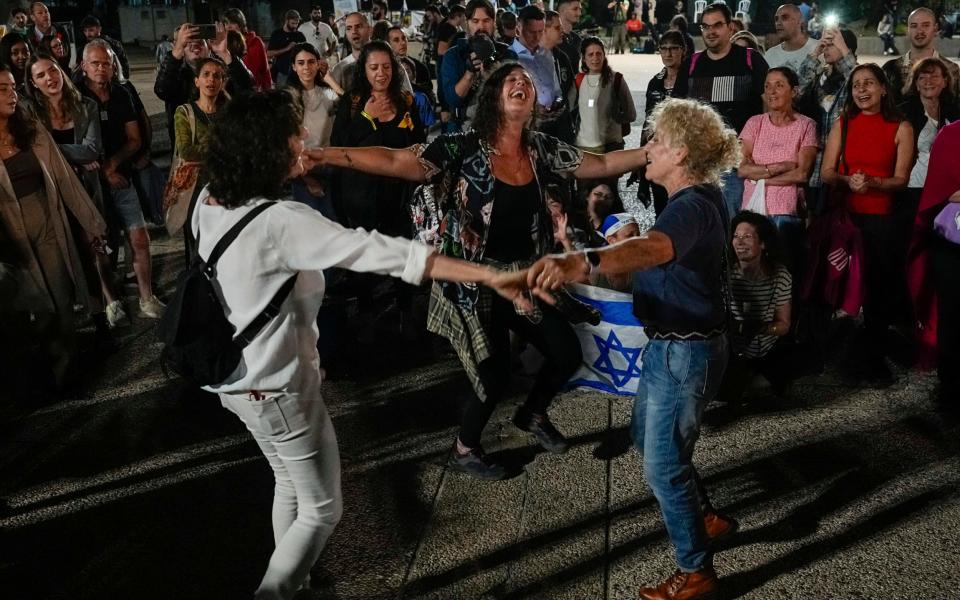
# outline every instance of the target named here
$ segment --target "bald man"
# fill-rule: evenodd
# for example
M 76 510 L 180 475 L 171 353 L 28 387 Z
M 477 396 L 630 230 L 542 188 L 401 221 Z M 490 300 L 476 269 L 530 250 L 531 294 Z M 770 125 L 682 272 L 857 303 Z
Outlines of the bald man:
M 899 103 L 904 95 L 908 90 L 911 69 L 916 62 L 929 57 L 941 58 L 947 66 L 953 80 L 951 89 L 955 97 L 960 97 L 960 67 L 951 60 L 940 55 L 936 49 L 936 44 L 939 37 L 939 23 L 937 17 L 931 9 L 922 6 L 910 13 L 907 22 L 907 39 L 911 48 L 900 57 L 889 61 L 883 65 L 883 69 L 889 79 L 895 95 L 895 100 Z
M 797 6 L 791 3 L 782 5 L 778 8 L 775 14 L 775 28 L 781 43 L 769 49 L 764 56 L 771 68 L 785 66 L 797 72 L 805 57 L 813 52 L 817 45 L 817 41 L 809 37 L 805 30 L 803 15 Z

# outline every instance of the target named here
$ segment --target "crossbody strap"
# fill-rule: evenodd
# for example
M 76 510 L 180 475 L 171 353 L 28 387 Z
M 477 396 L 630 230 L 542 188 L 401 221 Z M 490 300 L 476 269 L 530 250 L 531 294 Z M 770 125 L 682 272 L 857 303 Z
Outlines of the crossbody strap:
M 224 252 L 238 236 L 243 229 L 255 218 L 261 213 L 275 204 L 277 202 L 265 202 L 256 206 L 246 214 L 225 234 L 220 239 L 205 262 L 204 272 L 208 277 L 212 277 L 215 273 L 215 267 L 217 262 Z M 199 231 L 196 239 L 199 244 Z
M 259 333 L 266 324 L 279 314 L 282 305 L 294 287 L 298 274 L 298 272 L 288 278 L 260 314 L 234 339 L 234 343 L 241 349 L 247 346 Z M 215 265 L 224 252 L 238 236 L 241 231 L 258 215 L 277 203 L 272 201 L 262 203 L 256 206 L 241 218 L 217 243 L 206 262 L 204 272 L 209 277 L 213 277 L 215 273 Z

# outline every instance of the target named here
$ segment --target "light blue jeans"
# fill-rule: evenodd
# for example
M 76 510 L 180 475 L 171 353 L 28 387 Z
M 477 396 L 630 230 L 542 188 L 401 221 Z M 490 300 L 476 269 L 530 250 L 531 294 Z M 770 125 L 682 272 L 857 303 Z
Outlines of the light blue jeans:
M 272 516 L 275 544 L 266 572 L 255 594 L 257 600 L 289 600 L 308 579 L 310 571 L 342 515 L 339 453 L 331 420 L 320 394 L 320 378 L 318 374 L 314 381 L 298 392 L 265 392 L 261 394 L 220 394 L 222 405 L 238 416 L 253 436 L 274 472 L 275 488 Z
M 705 406 L 718 393 L 728 361 L 728 339 L 724 336 L 702 341 L 680 341 L 650 340 L 643 350 L 641 379 L 635 400 L 631 428 L 634 444 L 643 456 L 644 475 L 659 503 L 667 532 L 675 550 L 678 567 L 684 572 L 693 572 L 711 564 L 712 556 L 703 523 L 703 508 L 709 505 L 692 460 L 695 444 L 699 436 L 701 419 Z
M 742 178 L 740 178 L 736 169 L 723 172 L 720 177 L 722 188 L 722 192 L 728 213 L 728 219 L 732 220 L 740 211 L 743 202 L 744 186 Z

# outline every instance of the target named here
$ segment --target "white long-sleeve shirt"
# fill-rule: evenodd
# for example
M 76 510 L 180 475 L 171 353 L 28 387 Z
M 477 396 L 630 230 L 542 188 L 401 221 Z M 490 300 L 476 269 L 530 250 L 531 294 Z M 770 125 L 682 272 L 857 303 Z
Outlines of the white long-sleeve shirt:
M 277 316 L 269 322 L 243 351 L 243 358 L 236 371 L 221 384 L 205 387 L 209 392 L 242 393 L 252 390 L 263 391 L 297 390 L 317 377 L 319 357 L 316 347 L 319 334 L 316 319 L 325 291 L 323 268 L 339 267 L 362 272 L 374 272 L 398 277 L 411 284 L 418 284 L 422 279 L 431 248 L 416 242 L 343 227 L 327 219 L 306 205 L 291 201 L 282 201 L 263 212 L 247 225 L 218 261 L 214 285 L 229 320 L 237 332 L 242 331 L 265 307 L 288 278 L 299 272 L 296 283 Z M 230 209 L 205 203 L 209 192 L 205 188 L 199 196 L 191 224 L 194 234 L 199 233 L 199 254 L 207 258 L 221 237 L 250 210 L 266 199 L 256 199 L 241 207 Z

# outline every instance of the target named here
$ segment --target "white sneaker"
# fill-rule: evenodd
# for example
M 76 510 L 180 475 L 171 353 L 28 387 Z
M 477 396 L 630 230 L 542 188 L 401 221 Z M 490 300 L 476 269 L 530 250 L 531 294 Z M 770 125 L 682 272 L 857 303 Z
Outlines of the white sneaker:
M 106 310 L 106 317 L 110 328 L 114 328 L 120 325 L 124 321 L 128 319 L 128 316 L 121 301 L 119 300 L 115 300 L 107 305 Z
M 165 306 L 155 295 L 151 295 L 147 300 L 140 299 L 139 303 L 141 315 L 150 318 L 159 319 L 164 312 Z

